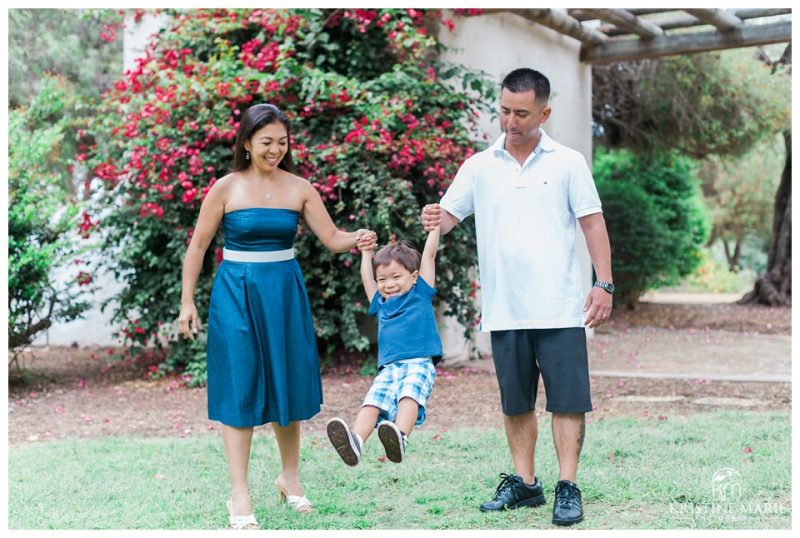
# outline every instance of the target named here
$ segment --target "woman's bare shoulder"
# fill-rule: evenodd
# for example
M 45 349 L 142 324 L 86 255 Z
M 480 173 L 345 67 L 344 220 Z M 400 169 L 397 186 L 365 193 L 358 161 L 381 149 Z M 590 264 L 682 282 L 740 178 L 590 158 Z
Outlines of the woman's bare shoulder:
M 241 176 L 241 172 L 232 172 L 216 180 L 213 187 L 216 187 L 222 189 L 228 188 L 231 184 L 236 182 Z
M 308 193 L 315 190 L 310 181 L 297 175 L 292 173 L 286 172 L 287 179 L 293 187 L 305 193 Z
M 233 172 L 218 179 L 211 185 L 204 199 L 204 205 L 210 204 L 214 206 L 218 205 L 223 208 L 228 204 L 230 198 L 234 191 L 233 187 L 239 179 L 241 174 L 237 172 Z

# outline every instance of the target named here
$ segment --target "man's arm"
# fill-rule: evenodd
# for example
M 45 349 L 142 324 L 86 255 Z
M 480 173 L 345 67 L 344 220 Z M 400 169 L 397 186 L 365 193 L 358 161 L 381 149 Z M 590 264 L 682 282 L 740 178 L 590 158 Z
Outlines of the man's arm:
M 429 232 L 422 255 L 420 265 L 420 277 L 424 279 L 426 283 L 432 287 L 435 287 L 435 260 L 439 244 L 440 232 L 439 226 Z
M 604 220 L 602 213 L 595 213 L 578 219 L 585 237 L 593 266 L 598 280 L 608 282 L 613 282 L 611 267 L 611 261 L 610 244 Z M 603 289 L 596 287 L 592 287 L 584 305 L 584 311 L 588 312 L 584 323 L 591 328 L 597 327 L 608 320 L 612 307 L 612 295 Z

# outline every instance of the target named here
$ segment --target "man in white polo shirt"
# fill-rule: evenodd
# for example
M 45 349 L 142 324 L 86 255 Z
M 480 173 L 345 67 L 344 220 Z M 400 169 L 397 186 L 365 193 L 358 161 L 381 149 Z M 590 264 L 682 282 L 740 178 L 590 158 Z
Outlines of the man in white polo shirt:
M 475 215 L 482 301 L 481 330 L 491 332 L 492 350 L 500 388 L 505 430 L 516 473 L 504 474 L 492 500 L 481 505 L 482 512 L 545 504 L 544 491 L 535 474 L 534 455 L 538 429 L 534 410 L 539 376 L 543 379 L 547 401 L 546 410 L 552 413 L 552 431 L 559 464 L 559 479 L 554 490 L 553 523 L 567 526 L 583 520 L 582 497 L 575 481 L 585 430 L 585 413 L 593 409 L 590 396 L 585 327 L 597 327 L 607 320 L 612 307 L 612 282 L 609 241 L 596 188 L 583 155 L 552 140 L 540 127 L 550 116 L 548 79 L 536 70 L 524 68 L 511 71 L 501 83 L 500 116 L 503 133 L 491 147 L 466 159 L 440 203 L 424 207 L 421 220 L 427 231 L 440 224 L 443 235 L 468 216 Z M 579 265 L 575 250 L 576 221 L 581 225 L 598 280 L 587 297 L 583 295 Z

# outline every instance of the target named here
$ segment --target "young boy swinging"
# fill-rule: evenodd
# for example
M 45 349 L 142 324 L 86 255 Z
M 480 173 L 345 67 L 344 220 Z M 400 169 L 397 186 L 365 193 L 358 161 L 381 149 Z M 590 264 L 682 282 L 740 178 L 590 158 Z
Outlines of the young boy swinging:
M 442 348 L 432 303 L 435 293 L 435 259 L 441 231 L 437 228 L 429 232 L 422 255 L 403 241 L 388 245 L 374 253 L 373 249 L 363 250 L 360 271 L 363 285 L 370 302 L 369 314 L 378 318 L 378 373 L 363 402 L 352 429 L 339 417 L 332 418 L 327 425 L 327 436 L 345 464 L 352 466 L 358 464 L 364 444 L 377 424 L 378 436 L 390 461 L 400 464 L 404 457 L 408 437 L 414 426 L 423 424 L 426 417 L 426 405 L 434 384 L 436 373 L 435 366 L 441 359 Z

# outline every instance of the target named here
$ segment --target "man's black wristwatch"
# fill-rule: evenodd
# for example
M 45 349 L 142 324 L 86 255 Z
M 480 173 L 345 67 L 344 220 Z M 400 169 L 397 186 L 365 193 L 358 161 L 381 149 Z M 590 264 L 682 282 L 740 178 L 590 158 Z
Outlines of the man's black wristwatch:
M 610 294 L 613 294 L 615 290 L 615 286 L 614 284 L 610 282 L 601 281 L 597 281 L 594 283 L 594 287 L 598 287 L 601 288 Z

